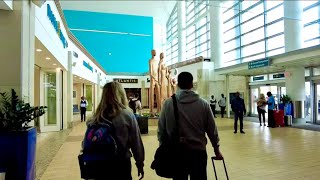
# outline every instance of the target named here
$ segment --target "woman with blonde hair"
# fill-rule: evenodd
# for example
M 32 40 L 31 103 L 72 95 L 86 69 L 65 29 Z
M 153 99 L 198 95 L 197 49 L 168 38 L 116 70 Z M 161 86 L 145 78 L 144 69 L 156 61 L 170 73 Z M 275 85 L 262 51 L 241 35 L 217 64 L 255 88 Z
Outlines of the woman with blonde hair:
M 257 106 L 258 114 L 259 118 L 260 126 L 262 126 L 261 121 L 261 115 L 263 118 L 263 122 L 265 127 L 266 126 L 265 123 L 265 118 L 266 108 L 267 102 L 265 97 L 264 94 L 260 94 L 258 99 L 257 102 Z
M 106 179 L 111 180 L 115 179 L 128 180 L 132 180 L 131 171 L 131 160 L 130 162 L 131 152 L 132 152 L 134 158 L 138 169 L 138 177 L 139 175 L 141 180 L 145 174 L 143 170 L 145 154 L 144 153 L 144 147 L 142 142 L 139 128 L 137 122 L 133 113 L 128 106 L 128 102 L 125 91 L 120 83 L 116 82 L 108 82 L 103 88 L 102 97 L 100 102 L 94 114 L 92 119 L 87 123 L 88 128 L 93 125 L 98 125 L 107 121 L 110 123 L 111 122 L 115 130 L 115 138 L 118 152 L 116 156 L 116 160 L 112 161 L 111 163 L 101 167 L 102 171 L 102 178 L 100 174 L 98 179 Z

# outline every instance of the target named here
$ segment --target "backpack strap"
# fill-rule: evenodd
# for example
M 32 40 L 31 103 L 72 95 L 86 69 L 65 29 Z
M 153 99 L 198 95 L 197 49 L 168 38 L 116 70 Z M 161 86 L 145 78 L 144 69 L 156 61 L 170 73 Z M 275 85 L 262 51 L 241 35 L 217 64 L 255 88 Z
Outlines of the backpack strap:
M 179 114 L 177 103 L 176 95 L 174 94 L 170 97 L 172 97 L 174 110 L 175 121 L 176 123 L 175 130 L 173 131 L 177 132 L 176 137 L 179 142 L 181 141 L 182 134 L 180 129 Z

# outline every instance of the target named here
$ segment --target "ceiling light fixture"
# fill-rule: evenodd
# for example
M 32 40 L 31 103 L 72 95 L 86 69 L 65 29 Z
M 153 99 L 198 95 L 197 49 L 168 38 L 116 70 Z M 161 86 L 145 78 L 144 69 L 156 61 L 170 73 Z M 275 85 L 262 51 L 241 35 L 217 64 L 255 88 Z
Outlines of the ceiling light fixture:
M 46 57 L 46 60 L 50 60 L 51 58 L 50 57 Z
M 81 79 L 83 78 L 78 78 Z
M 58 65 L 54 63 L 53 65 L 56 66 L 54 65 Z
M 36 49 L 37 52 L 41 52 L 43 50 L 39 49 Z

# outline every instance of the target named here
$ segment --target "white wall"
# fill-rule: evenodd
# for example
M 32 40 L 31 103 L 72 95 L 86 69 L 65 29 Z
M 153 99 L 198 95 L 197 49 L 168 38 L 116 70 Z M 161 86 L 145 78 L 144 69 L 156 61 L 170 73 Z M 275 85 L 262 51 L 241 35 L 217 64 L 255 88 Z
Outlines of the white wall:
M 68 48 L 64 48 L 59 36 L 58 35 L 47 15 L 47 4 L 49 4 L 54 15 L 55 15 L 56 19 L 56 20 L 60 22 L 60 26 L 62 33 L 66 39 L 69 44 L 69 38 L 68 38 L 65 26 L 62 21 L 54 1 L 47 1 L 39 8 L 37 5 L 35 8 L 35 35 L 41 42 L 53 55 L 62 65 L 65 69 L 68 69 Z
M 88 57 L 73 44 L 73 42 L 70 42 L 69 45 L 69 50 L 72 51 L 72 55 L 74 51 L 75 52 L 78 54 L 78 58 L 77 58 L 73 56 L 73 63 L 77 64 L 74 66 L 73 67 L 73 74 L 90 81 L 96 84 L 98 84 L 97 80 L 98 82 L 97 74 L 101 73 L 102 78 L 103 77 L 106 76 L 104 72 L 93 63 Z M 83 65 L 83 61 L 84 61 L 90 64 L 91 67 L 92 65 L 93 71 L 93 72 Z M 94 71 L 97 70 L 97 72 Z

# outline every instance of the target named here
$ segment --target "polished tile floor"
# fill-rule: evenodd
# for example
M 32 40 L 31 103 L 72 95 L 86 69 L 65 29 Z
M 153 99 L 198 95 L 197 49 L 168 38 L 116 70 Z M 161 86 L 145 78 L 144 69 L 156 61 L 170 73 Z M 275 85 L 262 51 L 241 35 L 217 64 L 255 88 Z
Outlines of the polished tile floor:
M 221 141 L 221 150 L 225 158 L 226 164 L 229 174 L 230 180 L 279 180 L 312 179 L 316 180 L 320 179 L 320 132 L 290 128 L 278 128 L 270 129 L 266 127 L 260 127 L 258 123 L 244 121 L 246 134 L 233 134 L 233 121 L 229 119 L 218 119 L 216 120 Z M 86 128 L 84 122 L 73 128 L 66 140 L 40 179 L 43 180 L 80 180 L 80 175 L 77 158 L 80 148 L 80 143 Z M 156 137 L 156 126 L 149 126 L 149 135 L 142 135 L 146 153 L 145 170 L 145 180 L 154 180 L 161 179 L 149 168 L 152 161 L 154 153 L 158 145 Z M 225 179 L 222 162 L 216 162 L 219 179 Z M 208 158 L 208 179 L 214 179 L 214 174 L 212 164 Z M 209 156 L 214 155 L 210 143 L 207 147 Z M 133 179 L 137 179 L 137 170 L 133 165 Z

